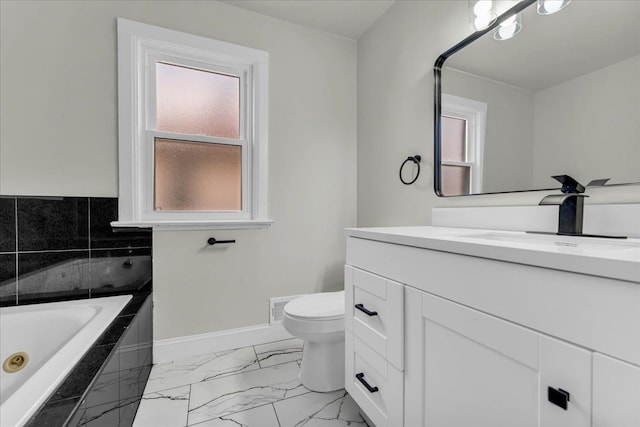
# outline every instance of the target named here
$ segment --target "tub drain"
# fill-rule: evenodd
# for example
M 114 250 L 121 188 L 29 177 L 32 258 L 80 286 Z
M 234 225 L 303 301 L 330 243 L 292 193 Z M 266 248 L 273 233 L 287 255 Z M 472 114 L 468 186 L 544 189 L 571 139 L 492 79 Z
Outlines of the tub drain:
M 11 355 L 4 361 L 3 366 L 3 370 L 8 373 L 13 373 L 21 370 L 27 365 L 29 361 L 29 357 L 27 353 L 23 352 L 18 352 Z

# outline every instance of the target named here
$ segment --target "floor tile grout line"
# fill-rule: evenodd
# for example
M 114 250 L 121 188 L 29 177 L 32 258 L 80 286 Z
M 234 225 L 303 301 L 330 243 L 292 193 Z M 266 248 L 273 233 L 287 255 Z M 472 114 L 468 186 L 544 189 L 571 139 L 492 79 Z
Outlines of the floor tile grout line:
M 149 392 L 144 392 L 143 390 L 143 395 L 141 396 L 148 396 L 154 394 L 163 394 L 163 393 L 168 391 L 186 387 L 189 386 L 189 393 L 190 395 L 191 387 L 192 383 L 186 383 L 188 384 L 184 384 L 160 390 L 157 390 Z
M 191 395 L 192 388 L 192 384 L 189 384 L 189 398 L 188 402 L 186 415 L 185 426 L 189 426 L 189 412 L 191 407 L 191 403 L 192 393 Z
M 231 377 L 237 375 L 245 374 L 251 372 L 259 371 L 262 368 L 258 368 L 254 369 L 249 369 L 239 372 L 234 373 L 226 374 L 213 378 L 200 381 L 193 383 L 187 383 L 179 385 L 172 386 L 168 388 L 164 389 L 160 389 L 143 394 L 145 395 L 155 393 L 159 393 L 164 391 L 171 390 L 176 388 L 188 386 L 205 383 L 212 381 L 218 380 L 219 379 Z M 278 365 L 272 365 L 275 366 L 280 366 Z M 289 361 L 285 363 L 290 363 Z
M 289 363 L 296 363 L 299 370 L 300 368 L 298 360 L 292 360 L 277 364 L 265 367 L 261 367 L 257 350 L 255 345 L 234 349 L 238 350 L 251 347 L 256 357 L 256 361 L 258 365 L 258 369 L 251 369 L 244 371 L 226 375 L 208 380 L 195 383 L 190 383 L 176 386 L 143 394 L 144 397 L 155 393 L 160 393 L 179 388 L 189 386 L 189 396 L 186 417 L 186 426 L 190 426 L 192 425 L 197 426 L 197 424 L 189 424 L 189 413 L 192 406 L 192 387 L 193 385 L 215 380 L 221 378 L 225 378 L 237 375 L 244 374 L 283 365 Z M 278 424 L 281 425 L 277 416 L 277 412 L 275 408 L 275 403 L 312 393 L 313 391 L 306 389 L 306 392 L 293 396 L 286 397 L 275 401 L 256 406 L 252 408 L 241 411 L 234 412 L 226 415 L 231 415 L 268 405 L 272 405 Z M 220 418 L 218 417 L 200 422 L 203 423 Z M 274 342 L 285 341 L 287 340 L 280 340 Z
M 273 405 L 273 402 L 268 402 L 249 408 L 250 409 L 245 409 L 227 414 L 219 416 L 219 417 L 209 419 L 202 421 L 197 422 L 199 423 L 193 424 L 187 424 L 188 427 L 195 426 L 199 424 L 201 424 L 222 418 L 222 417 L 226 417 L 245 412 L 258 408 L 260 408 L 269 405 Z
M 282 427 L 278 416 L 277 411 L 273 402 L 271 404 L 273 410 L 276 417 L 276 421 L 277 421 L 279 427 Z
M 257 350 L 256 349 L 254 344 L 252 347 L 252 348 L 254 352 L 256 359 L 257 364 L 258 362 L 259 369 L 262 369 L 262 365 L 261 365 Z
M 244 412 L 269 405 L 272 405 L 277 417 L 277 412 L 275 408 L 275 404 L 280 402 L 298 397 L 306 395 L 313 393 L 319 393 L 321 392 L 316 392 L 306 389 L 309 391 L 297 395 L 283 398 L 277 400 L 273 402 L 269 402 L 252 407 L 248 409 L 245 409 L 227 414 L 214 418 L 200 422 L 198 424 L 218 419 L 223 416 L 225 417 L 234 415 L 239 413 Z M 188 424 L 189 427 L 193 426 L 197 426 L 197 424 Z
M 312 393 L 320 393 L 304 388 L 308 391 L 303 393 L 293 396 L 286 397 L 275 401 L 274 402 L 270 402 L 255 406 L 251 408 L 239 411 L 233 412 L 223 416 L 229 416 L 261 407 L 268 405 L 272 405 L 275 413 L 278 420 L 278 424 L 280 424 L 275 407 L 275 403 L 291 399 Z M 221 418 L 222 417 L 218 417 L 207 420 L 197 423 L 199 424 L 214 420 Z M 189 408 L 187 412 L 187 417 L 191 406 L 191 392 L 189 398 Z M 187 419 L 187 426 L 189 427 L 193 426 L 197 426 L 197 424 L 189 424 Z M 190 384 L 190 388 L 193 385 L 193 384 Z M 289 361 L 285 363 L 290 363 Z M 273 366 L 278 366 L 277 364 Z M 195 384 L 199 383 L 194 383 Z
M 259 371 L 259 370 L 272 368 L 277 366 L 281 366 L 290 363 L 296 363 L 300 369 L 300 365 L 298 362 L 302 359 L 296 359 L 268 366 L 262 368 L 258 362 L 258 369 L 248 369 L 238 372 L 226 374 L 213 378 L 201 381 L 194 383 L 187 383 L 180 385 L 173 386 L 165 389 L 160 389 L 144 394 L 145 395 L 161 392 L 189 385 L 193 385 L 198 384 L 205 383 L 216 380 L 249 373 Z
M 195 383 L 190 383 L 176 386 L 161 390 L 157 390 L 143 395 L 149 395 L 155 393 L 162 393 L 166 391 L 188 386 L 188 392 L 189 396 L 186 414 L 186 423 L 185 427 L 197 426 L 211 421 L 220 419 L 222 417 L 213 418 L 199 422 L 195 424 L 189 424 L 189 414 L 192 407 L 192 388 L 194 385 L 218 379 L 231 377 L 236 375 L 245 374 L 284 365 L 290 363 L 296 363 L 300 370 L 300 359 L 285 362 L 265 367 L 261 367 L 257 350 L 255 345 L 245 347 L 243 348 L 252 347 L 259 368 L 230 374 L 204 381 L 200 381 Z M 268 405 L 271 405 L 272 409 L 274 412 L 278 426 L 282 427 L 275 405 L 281 402 L 315 393 L 320 393 L 307 389 L 301 384 L 300 384 L 306 391 L 296 395 L 282 398 L 246 409 L 223 415 L 223 417 L 232 416 L 239 413 L 248 411 Z M 244 348 L 236 349 L 237 351 Z M 286 340 L 278 340 L 282 341 Z

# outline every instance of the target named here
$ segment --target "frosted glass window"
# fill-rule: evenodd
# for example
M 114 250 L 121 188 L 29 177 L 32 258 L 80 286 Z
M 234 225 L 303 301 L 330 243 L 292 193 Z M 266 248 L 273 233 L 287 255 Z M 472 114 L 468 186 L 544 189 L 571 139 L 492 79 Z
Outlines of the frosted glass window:
M 154 181 L 154 210 L 159 211 L 240 211 L 242 207 L 242 150 L 241 146 L 210 143 L 203 143 L 157 138 L 154 143 L 155 176 Z
M 443 116 L 441 118 L 441 135 L 442 139 L 441 143 L 442 151 L 442 160 L 447 161 L 453 161 L 466 162 L 466 143 L 467 139 L 466 135 L 467 121 L 463 119 Z
M 237 77 L 158 62 L 156 66 L 157 130 L 166 132 L 238 139 L 240 135 L 240 79 Z
M 442 191 L 445 196 L 465 195 L 470 193 L 470 167 L 462 166 L 441 165 L 442 181 Z

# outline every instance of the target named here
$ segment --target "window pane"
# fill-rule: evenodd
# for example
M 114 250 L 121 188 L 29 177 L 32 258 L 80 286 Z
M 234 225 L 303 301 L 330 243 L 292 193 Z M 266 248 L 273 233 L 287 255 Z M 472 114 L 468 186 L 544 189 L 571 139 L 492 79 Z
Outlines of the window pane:
M 441 119 L 441 144 L 442 160 L 449 161 L 458 161 L 462 162 L 466 161 L 466 120 L 452 117 L 442 116 Z
M 240 79 L 236 77 L 178 66 L 161 63 L 156 63 L 157 118 L 157 130 L 169 132 L 239 139 L 240 135 Z
M 442 191 L 444 195 L 450 196 L 470 194 L 470 167 L 462 166 L 458 166 L 442 165 L 441 168 L 442 173 L 441 180 Z
M 154 210 L 233 211 L 242 210 L 241 197 L 242 146 L 192 142 L 156 138 L 154 149 L 155 161 Z

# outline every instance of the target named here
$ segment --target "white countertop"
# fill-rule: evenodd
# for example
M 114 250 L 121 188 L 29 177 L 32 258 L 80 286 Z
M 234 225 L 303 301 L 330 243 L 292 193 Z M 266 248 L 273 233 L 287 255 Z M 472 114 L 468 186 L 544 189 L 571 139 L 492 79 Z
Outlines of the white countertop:
M 616 239 L 530 234 L 518 232 L 477 229 L 420 226 L 410 227 L 352 228 L 346 229 L 346 236 L 390 243 L 454 253 L 548 268 L 617 279 L 640 283 L 640 239 Z

